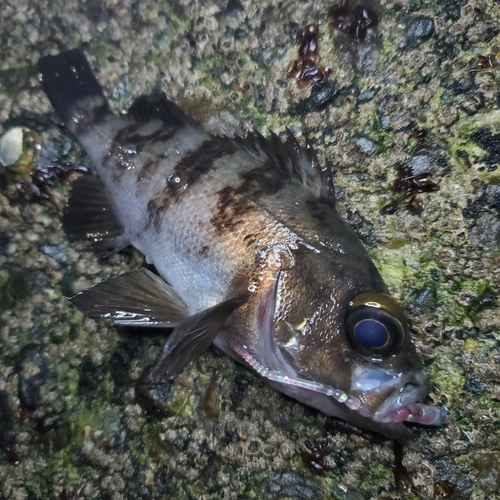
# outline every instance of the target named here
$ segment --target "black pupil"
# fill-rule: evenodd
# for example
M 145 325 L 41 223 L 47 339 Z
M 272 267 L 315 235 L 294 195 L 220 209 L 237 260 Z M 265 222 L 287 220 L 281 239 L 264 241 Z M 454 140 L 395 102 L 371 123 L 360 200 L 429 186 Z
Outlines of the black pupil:
M 388 332 L 385 326 L 377 321 L 368 319 L 369 320 L 364 320 L 357 323 L 354 329 L 354 334 L 359 343 L 366 348 L 371 349 L 382 348 L 388 341 Z

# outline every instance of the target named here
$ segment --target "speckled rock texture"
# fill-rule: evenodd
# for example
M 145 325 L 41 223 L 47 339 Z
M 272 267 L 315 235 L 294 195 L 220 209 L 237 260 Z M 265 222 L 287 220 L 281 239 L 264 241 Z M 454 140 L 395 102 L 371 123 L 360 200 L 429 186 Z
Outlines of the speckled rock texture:
M 246 0 L 197 1 L 113 0 L 2 0 L 0 7 L 0 134 L 22 126 L 22 156 L 12 165 L 0 168 L 0 500 L 91 499 L 339 499 L 500 499 L 500 313 L 497 296 L 500 290 L 500 4 L 494 0 L 389 0 L 365 4 L 380 20 L 367 29 L 342 32 L 332 27 L 328 12 L 335 3 L 321 0 L 270 1 Z M 163 333 L 122 328 L 85 318 L 63 298 L 102 279 L 142 265 L 142 257 L 132 250 L 101 256 L 68 242 L 61 229 L 61 215 L 73 171 L 91 168 L 88 159 L 56 119 L 37 82 L 36 63 L 40 56 L 75 47 L 83 47 L 116 112 L 125 111 L 138 95 L 162 89 L 215 133 L 242 133 L 255 127 L 261 132 L 292 130 L 300 139 L 311 138 L 323 163 L 334 170 L 339 209 L 366 244 L 394 295 L 406 305 L 414 338 L 435 387 L 430 397 L 450 408 L 447 424 L 435 429 L 417 428 L 403 455 L 408 478 L 395 482 L 391 444 L 347 433 L 330 419 L 272 391 L 253 374 L 212 349 L 172 383 L 143 394 L 137 383 L 143 369 L 152 363 L 164 340 Z M 333 70 L 328 82 L 303 89 L 286 75 L 288 63 L 297 57 L 300 33 L 309 24 L 320 25 L 319 64 Z M 389 186 L 404 164 L 415 174 L 414 192 L 394 192 Z M 419 194 L 418 188 L 431 180 L 440 190 Z M 380 208 L 395 200 L 393 213 L 381 215 Z

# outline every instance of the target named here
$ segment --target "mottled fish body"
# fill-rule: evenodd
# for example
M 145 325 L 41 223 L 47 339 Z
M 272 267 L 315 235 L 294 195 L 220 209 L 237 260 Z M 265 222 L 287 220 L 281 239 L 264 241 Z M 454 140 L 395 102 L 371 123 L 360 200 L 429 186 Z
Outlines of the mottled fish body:
M 147 373 L 150 380 L 174 376 L 213 342 L 229 355 L 254 369 L 277 389 L 319 410 L 395 439 L 406 440 L 410 432 L 401 422 L 410 421 L 439 426 L 445 410 L 416 402 L 431 390 L 409 335 L 405 314 L 392 298 L 358 238 L 336 212 L 331 174 L 320 166 L 311 147 L 301 147 L 291 135 L 284 143 L 274 134 L 268 141 L 255 132 L 244 139 L 213 137 L 162 94 L 138 98 L 125 116 L 113 114 L 83 54 L 76 50 L 40 59 L 40 81 L 57 114 L 80 142 L 95 165 L 98 176 L 84 176 L 76 181 L 62 222 L 71 237 L 90 240 L 96 247 L 118 249 L 130 244 L 142 252 L 164 280 L 143 269 L 105 281 L 71 298 L 76 307 L 93 317 L 107 317 L 119 324 L 174 327 L 157 364 Z

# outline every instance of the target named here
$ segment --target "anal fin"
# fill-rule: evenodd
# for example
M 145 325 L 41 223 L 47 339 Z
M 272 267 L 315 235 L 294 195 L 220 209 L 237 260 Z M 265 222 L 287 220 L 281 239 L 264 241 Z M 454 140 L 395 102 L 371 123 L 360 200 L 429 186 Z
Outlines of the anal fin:
M 68 203 L 64 210 L 63 221 L 63 229 L 71 240 L 87 240 L 91 245 L 95 250 L 120 249 L 125 247 L 128 243 L 124 237 L 124 229 L 114 212 L 103 181 L 97 175 L 84 175 L 76 180 L 73 184 Z
M 126 325 L 156 327 L 174 327 L 190 316 L 187 307 L 170 286 L 166 284 L 163 280 L 145 268 L 141 268 L 117 277 L 107 279 L 77 294 L 69 299 L 80 311 L 91 317 L 111 319 L 115 324 Z

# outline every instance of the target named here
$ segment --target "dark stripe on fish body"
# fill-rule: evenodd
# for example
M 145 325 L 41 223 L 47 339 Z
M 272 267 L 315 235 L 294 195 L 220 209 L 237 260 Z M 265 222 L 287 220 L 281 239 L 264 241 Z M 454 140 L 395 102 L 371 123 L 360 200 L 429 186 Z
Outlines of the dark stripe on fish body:
M 231 185 L 221 189 L 216 193 L 218 197 L 217 205 L 210 220 L 213 227 L 215 235 L 222 236 L 227 232 L 234 232 L 238 226 L 247 222 L 248 220 L 247 216 L 255 209 L 255 205 L 250 198 L 241 193 L 238 193 L 239 189 L 234 189 Z
M 120 130 L 117 134 L 104 161 L 106 167 L 114 167 L 116 172 L 115 176 L 118 180 L 121 176 L 120 171 L 128 170 L 136 166 L 136 156 L 148 147 L 152 147 L 156 144 L 164 144 L 166 151 L 168 142 L 178 133 L 179 129 L 165 129 L 158 120 L 158 129 L 147 135 L 143 135 L 139 133 L 140 129 L 144 127 L 144 123 L 135 123 Z M 144 164 L 138 172 L 137 178 L 139 182 L 141 177 L 145 175 Z M 163 157 L 157 154 L 151 154 L 151 159 L 160 161 Z M 146 169 L 150 169 L 152 165 L 146 160 L 147 165 Z
M 204 175 L 211 171 L 214 167 L 217 161 L 224 157 L 230 156 L 236 153 L 238 150 L 234 142 L 227 138 L 219 138 L 217 137 L 203 142 L 196 150 L 190 152 L 177 164 L 172 173 L 168 178 L 165 188 L 154 198 L 154 211 L 149 211 L 149 204 L 148 209 L 149 218 L 148 225 L 152 223 L 158 232 L 161 227 L 163 213 L 171 206 L 179 200 L 180 196 L 199 182 L 203 180 Z
M 137 182 L 142 183 L 147 182 L 153 175 L 161 160 L 159 157 L 151 156 L 145 161 L 138 172 L 137 177 Z
M 134 145 L 137 153 L 141 153 L 145 146 L 160 143 L 166 143 L 172 139 L 179 131 L 179 129 L 166 129 L 162 127 L 155 131 L 151 134 L 145 136 L 138 133 L 134 135 L 129 136 L 126 140 L 125 144 Z
M 217 192 L 218 197 L 217 208 L 211 219 L 211 223 L 217 235 L 221 235 L 226 231 L 233 231 L 237 226 L 246 221 L 249 213 L 255 209 L 255 203 L 263 196 L 269 196 L 275 194 L 281 190 L 287 181 L 282 175 L 272 160 L 268 158 L 264 163 L 248 171 L 242 172 L 239 177 L 241 183 L 237 186 L 229 186 L 222 189 Z M 251 239 L 246 242 L 249 247 L 253 242 Z
M 89 126 L 92 125 L 93 127 L 98 125 L 108 118 L 111 112 L 108 104 L 105 100 L 103 104 L 93 107 L 90 105 L 86 107 L 84 112 L 79 112 L 77 108 L 73 114 L 73 122 L 71 123 L 70 128 L 74 127 L 74 132 L 77 136 L 86 134 L 89 130 Z M 79 120 L 75 123 L 75 118 Z M 100 97 L 99 100 L 103 100 Z

